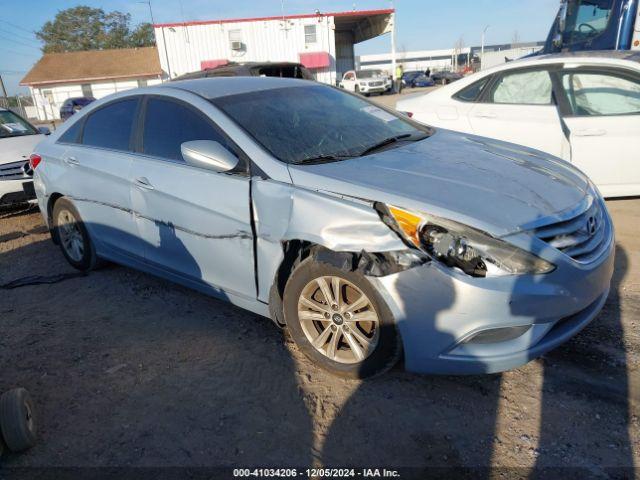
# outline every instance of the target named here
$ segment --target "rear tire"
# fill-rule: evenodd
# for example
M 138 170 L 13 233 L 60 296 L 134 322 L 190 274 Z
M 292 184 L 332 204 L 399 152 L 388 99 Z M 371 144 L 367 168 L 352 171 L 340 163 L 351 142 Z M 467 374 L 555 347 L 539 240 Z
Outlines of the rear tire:
M 317 365 L 335 375 L 346 378 L 365 378 L 384 373 L 395 365 L 401 354 L 401 341 L 391 312 L 379 293 L 364 276 L 356 272 L 346 272 L 324 263 L 319 263 L 308 257 L 295 268 L 286 285 L 283 298 L 283 311 L 288 331 L 302 352 Z
M 63 254 L 70 265 L 83 272 L 88 272 L 100 266 L 102 262 L 98 258 L 95 252 L 95 248 L 86 228 L 78 212 L 73 204 L 67 198 L 63 197 L 56 201 L 53 210 L 53 226 Z
M 33 404 L 29 394 L 24 388 L 17 388 L 4 393 L 0 398 L 0 424 L 3 438 L 9 450 L 15 453 L 21 452 L 34 446 L 37 438 Z

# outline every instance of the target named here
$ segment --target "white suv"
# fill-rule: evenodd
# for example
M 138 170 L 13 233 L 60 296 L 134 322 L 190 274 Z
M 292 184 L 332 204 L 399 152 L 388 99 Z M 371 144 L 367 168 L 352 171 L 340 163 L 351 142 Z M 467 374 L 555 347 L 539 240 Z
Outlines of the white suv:
M 33 172 L 29 164 L 29 157 L 35 147 L 50 131 L 45 127 L 38 129 L 12 111 L 0 109 L 0 205 L 7 205 L 24 202 L 35 199 L 32 177 Z
M 361 93 L 367 97 L 372 93 L 384 93 L 390 91 L 392 87 L 391 78 L 381 70 L 353 70 L 345 73 L 342 80 L 339 85 L 343 89 L 356 93 Z

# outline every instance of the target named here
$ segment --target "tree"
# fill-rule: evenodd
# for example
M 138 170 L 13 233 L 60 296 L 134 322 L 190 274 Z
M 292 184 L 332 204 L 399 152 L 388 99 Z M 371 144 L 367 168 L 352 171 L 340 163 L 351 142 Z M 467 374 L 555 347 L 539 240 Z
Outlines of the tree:
M 130 14 L 116 11 L 106 13 L 103 9 L 84 6 L 78 6 L 57 12 L 53 21 L 47 21 L 36 35 L 44 44 L 43 49 L 45 53 L 118 48 L 141 47 L 154 45 L 153 26 L 147 23 L 138 24 L 132 31 L 130 24 L 131 20 Z

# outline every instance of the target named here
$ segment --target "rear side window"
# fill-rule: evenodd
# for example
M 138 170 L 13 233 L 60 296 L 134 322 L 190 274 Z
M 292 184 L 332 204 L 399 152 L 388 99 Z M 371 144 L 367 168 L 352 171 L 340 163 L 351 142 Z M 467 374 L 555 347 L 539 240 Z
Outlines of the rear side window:
M 550 76 L 546 70 L 537 70 L 504 74 L 494 86 L 489 99 L 491 103 L 505 104 L 548 105 L 552 104 L 552 84 Z
M 475 102 L 480 96 L 484 90 L 490 79 L 492 75 L 490 75 L 465 88 L 456 94 L 455 93 L 454 98 L 461 101 L 470 102 Z
M 182 143 L 197 140 L 209 140 L 216 141 L 229 148 L 224 138 L 203 115 L 198 113 L 192 109 L 174 101 L 155 98 L 150 98 L 147 103 L 143 136 L 143 153 L 149 155 L 177 161 L 183 161 L 181 150 Z
M 138 102 L 138 98 L 134 98 L 112 103 L 90 114 L 85 123 L 82 142 L 85 145 L 124 151 L 129 150 L 132 127 L 134 122 Z
M 640 113 L 640 80 L 604 72 L 569 72 L 562 73 L 562 84 L 570 103 L 573 115 L 580 116 L 631 115 Z
M 83 121 L 77 121 L 73 123 L 67 131 L 63 133 L 58 141 L 61 143 L 75 144 L 79 142 L 79 138 Z

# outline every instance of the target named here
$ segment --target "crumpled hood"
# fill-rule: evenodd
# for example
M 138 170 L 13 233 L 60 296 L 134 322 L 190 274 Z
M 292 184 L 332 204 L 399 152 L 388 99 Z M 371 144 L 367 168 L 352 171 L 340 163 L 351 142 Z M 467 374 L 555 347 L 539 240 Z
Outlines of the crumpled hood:
M 23 136 L 0 138 L 0 165 L 2 164 L 11 163 L 23 160 L 27 161 L 34 150 L 37 144 L 46 137 L 43 135 L 27 135 Z
M 368 156 L 338 162 L 315 165 L 290 165 L 291 179 L 296 186 L 374 201 L 379 201 L 455 220 L 499 236 L 506 235 L 559 216 L 564 212 L 572 210 L 585 199 L 590 186 L 587 177 L 568 163 L 538 151 L 500 141 L 439 129 L 428 139 Z

